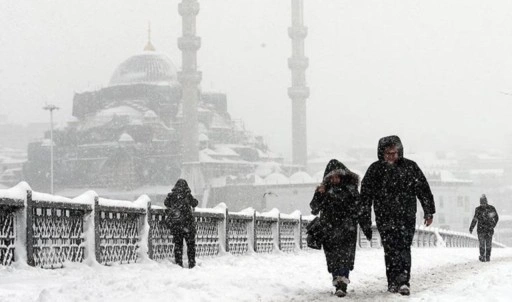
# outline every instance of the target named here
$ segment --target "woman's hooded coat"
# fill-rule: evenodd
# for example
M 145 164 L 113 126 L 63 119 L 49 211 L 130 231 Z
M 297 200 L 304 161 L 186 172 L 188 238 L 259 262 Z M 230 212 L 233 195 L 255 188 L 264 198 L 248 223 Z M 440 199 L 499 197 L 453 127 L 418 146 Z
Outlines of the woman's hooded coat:
M 325 170 L 323 184 L 326 188 L 325 193 L 315 192 L 312 200 L 310 206 L 314 215 L 320 214 L 320 222 L 324 231 L 324 241 L 322 242 L 327 262 L 328 271 L 332 272 L 340 268 L 346 268 L 353 270 L 357 237 L 357 225 L 359 221 L 359 216 L 362 210 L 360 203 L 358 188 L 359 179 L 358 175 L 350 171 L 347 167 L 337 160 L 333 158 L 328 164 Z M 340 175 L 341 183 L 334 186 L 330 185 L 329 178 L 336 174 Z M 369 225 L 360 225 L 366 231 L 371 230 L 371 221 Z

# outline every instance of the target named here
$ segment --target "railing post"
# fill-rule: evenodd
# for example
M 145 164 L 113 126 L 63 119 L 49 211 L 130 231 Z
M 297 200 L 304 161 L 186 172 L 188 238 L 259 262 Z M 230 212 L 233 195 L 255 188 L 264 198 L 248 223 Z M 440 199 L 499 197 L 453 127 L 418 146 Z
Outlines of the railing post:
M 303 214 L 299 215 L 298 226 L 298 245 L 299 249 L 302 249 L 302 215 Z
M 27 260 L 27 264 L 31 266 L 35 266 L 33 246 L 33 239 L 34 235 L 33 226 L 33 208 L 32 191 L 27 189 L 26 213 L 26 246 Z
M 277 221 L 274 227 L 272 228 L 273 234 L 274 247 L 277 247 L 279 251 L 280 249 L 281 251 L 281 243 L 280 224 L 280 213 L 278 213 Z
M 97 262 L 101 264 L 101 260 L 100 239 L 100 214 L 101 214 L 99 210 L 99 197 L 95 195 L 94 202 L 94 206 L 93 210 L 94 214 L 94 230 L 95 250 L 95 257 Z
M 148 240 L 147 244 L 148 250 L 148 255 L 149 259 L 153 259 L 153 244 L 151 228 L 152 228 L 152 222 L 153 218 L 151 210 L 151 204 L 150 200 L 147 204 L 146 215 L 149 227 L 147 239 Z
M 225 216 L 223 232 L 224 232 L 224 241 L 223 243 L 225 247 L 225 252 L 229 253 L 229 212 L 227 206 L 225 209 Z
M 252 217 L 252 221 L 248 230 L 248 237 L 250 244 L 252 247 L 252 251 L 256 253 L 257 251 L 257 242 L 256 225 L 257 221 L 256 220 L 256 210 L 254 210 L 253 213 Z

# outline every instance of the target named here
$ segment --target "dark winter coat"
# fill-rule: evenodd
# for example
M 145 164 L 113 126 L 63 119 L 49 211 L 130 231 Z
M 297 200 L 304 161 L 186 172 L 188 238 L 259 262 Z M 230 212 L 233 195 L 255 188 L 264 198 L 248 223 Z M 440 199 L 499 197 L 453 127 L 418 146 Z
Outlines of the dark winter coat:
M 478 234 L 484 234 L 493 235 L 495 226 L 498 222 L 499 218 L 498 214 L 494 206 L 486 204 L 482 204 L 475 209 L 475 213 L 470 228 L 471 233 L 478 222 L 477 231 Z
M 326 256 L 328 271 L 331 272 L 341 268 L 353 269 L 355 255 L 357 236 L 357 225 L 359 220 L 360 208 L 358 187 L 359 177 L 354 173 L 350 171 L 339 161 L 333 159 L 328 164 L 325 171 L 323 185 L 327 186 L 324 194 L 316 191 L 310 204 L 312 214 L 316 215 L 320 214 L 320 223 L 323 229 L 323 239 L 322 244 Z M 330 186 L 327 179 L 334 174 L 339 174 L 342 180 L 340 184 L 335 186 Z
M 414 232 L 416 220 L 417 202 L 416 197 L 419 200 L 424 212 L 424 219 L 431 218 L 435 212 L 435 206 L 433 197 L 428 183 L 423 173 L 415 162 L 407 159 L 403 157 L 403 146 L 398 136 L 390 136 L 379 139 L 378 147 L 378 158 L 379 160 L 370 165 L 362 181 L 361 192 L 361 198 L 364 206 L 366 219 L 371 215 L 371 207 L 373 204 L 378 231 L 387 230 L 407 230 L 407 233 Z M 399 159 L 392 165 L 384 161 L 384 150 L 393 145 L 398 147 Z
M 192 196 L 191 191 L 185 179 L 179 179 L 171 191 L 167 196 L 163 204 L 167 207 L 171 207 L 172 204 L 178 202 L 184 202 L 192 208 L 191 211 L 198 205 L 198 201 Z M 195 220 L 192 216 L 191 218 L 185 218 L 183 225 L 183 231 L 188 232 L 195 232 L 196 228 L 196 224 Z M 176 230 L 172 230 L 173 232 Z

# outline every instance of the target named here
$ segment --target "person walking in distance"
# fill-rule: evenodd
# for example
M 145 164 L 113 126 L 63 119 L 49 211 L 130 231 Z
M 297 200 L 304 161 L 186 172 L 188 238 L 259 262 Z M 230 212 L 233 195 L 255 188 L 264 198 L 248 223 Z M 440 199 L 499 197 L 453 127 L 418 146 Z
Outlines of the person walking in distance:
M 361 196 L 365 215 L 371 216 L 371 208 L 373 204 L 377 227 L 384 250 L 386 271 L 389 292 L 410 295 L 411 247 L 415 231 L 417 204 L 417 199 L 419 200 L 424 212 L 424 223 L 427 227 L 432 223 L 435 210 L 434 198 L 429 185 L 422 171 L 414 161 L 404 158 L 404 150 L 400 139 L 397 135 L 380 138 L 378 145 L 378 160 L 370 165 L 362 181 Z
M 195 256 L 196 251 L 195 242 L 196 230 L 197 226 L 193 214 L 193 209 L 198 205 L 198 201 L 192 196 L 191 191 L 186 180 L 179 178 L 172 190 L 167 196 L 163 204 L 167 207 L 166 212 L 166 220 L 173 236 L 175 263 L 183 267 L 183 240 L 186 241 L 187 247 L 188 267 L 192 268 L 196 265 Z
M 349 272 L 353 270 L 356 250 L 357 234 L 357 224 L 359 223 L 368 240 L 371 240 L 371 217 L 366 220 L 360 220 L 359 217 L 362 212 L 360 201 L 360 196 L 358 190 L 359 180 L 359 176 L 351 171 L 344 165 L 336 159 L 332 159 L 327 165 L 325 170 L 322 184 L 318 186 L 311 202 L 310 201 L 311 213 L 314 215 L 320 214 L 319 219 L 323 234 L 322 239 L 322 244 L 326 259 L 328 272 L 332 274 L 333 279 L 332 283 L 335 288 L 335 295 L 339 297 L 344 297 L 347 292 L 347 287 L 349 283 Z
M 494 206 L 488 204 L 487 198 L 484 193 L 480 198 L 480 206 L 476 207 L 474 217 L 469 228 L 469 232 L 472 233 L 475 226 L 478 224 L 477 229 L 477 233 L 479 241 L 479 248 L 480 254 L 479 261 L 486 262 L 490 261 L 490 258 L 492 246 L 492 239 L 494 232 L 495 227 L 498 222 L 499 218 L 498 214 Z

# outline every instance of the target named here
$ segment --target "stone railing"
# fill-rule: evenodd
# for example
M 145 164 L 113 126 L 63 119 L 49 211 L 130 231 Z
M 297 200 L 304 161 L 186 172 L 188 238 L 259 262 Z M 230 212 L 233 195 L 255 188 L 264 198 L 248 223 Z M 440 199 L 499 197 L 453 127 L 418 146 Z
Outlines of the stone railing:
M 26 262 L 28 265 L 45 268 L 59 268 L 64 266 L 66 262 L 97 262 L 105 265 L 131 263 L 147 258 L 154 260 L 174 259 L 173 237 L 165 221 L 165 209 L 158 206 L 152 206 L 148 197 L 144 195 L 134 202 L 105 199 L 90 191 L 73 199 L 35 192 L 24 182 L 12 189 L 0 191 L 0 264 L 9 265 L 14 261 Z M 196 246 L 197 257 L 215 256 L 227 252 L 237 255 L 252 253 L 270 253 L 275 251 L 290 252 L 307 248 L 305 241 L 305 227 L 313 218 L 312 216 L 302 217 L 298 212 L 288 215 L 280 213 L 276 210 L 266 213 L 260 213 L 250 209 L 235 213 L 230 213 L 224 204 L 212 209 L 196 209 L 194 215 L 197 223 Z
M 432 227 L 416 226 L 415 232 L 412 245 L 414 247 L 479 247 L 479 242 L 477 237 L 471 234 L 440 229 Z M 380 235 L 375 225 L 371 226 L 373 231 L 371 243 L 367 240 L 362 232 L 358 229 L 358 245 L 362 248 L 370 247 L 381 248 L 382 246 Z M 493 240 L 493 247 L 502 248 L 506 246 Z
M 8 190 L 0 190 L 0 265 L 9 265 L 14 261 L 42 268 L 59 268 L 65 266 L 66 262 L 100 263 L 106 265 L 138 262 L 143 259 L 162 260 L 175 258 L 173 252 L 174 247 L 172 235 L 165 222 L 165 208 L 153 206 L 145 194 L 135 201 L 123 201 L 100 198 L 95 192 L 89 191 L 73 199 L 35 192 L 25 182 Z M 298 212 L 283 214 L 275 209 L 266 213 L 259 213 L 250 208 L 240 212 L 229 212 L 225 205 L 221 204 L 215 208 L 209 209 L 197 208 L 194 214 L 197 223 L 196 252 L 198 257 L 214 256 L 224 253 L 239 255 L 254 253 L 291 252 L 307 248 L 306 241 L 306 226 L 315 216 L 303 216 Z M 476 236 L 431 228 L 417 227 L 413 244 L 417 247 L 432 247 L 436 246 L 457 247 L 475 247 L 479 245 Z M 381 247 L 380 238 L 374 226 L 372 242 L 368 242 L 359 230 L 358 243 L 359 247 Z M 494 246 L 503 247 L 498 242 Z

